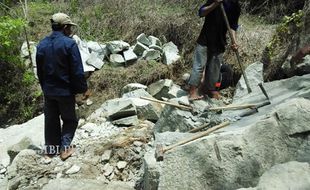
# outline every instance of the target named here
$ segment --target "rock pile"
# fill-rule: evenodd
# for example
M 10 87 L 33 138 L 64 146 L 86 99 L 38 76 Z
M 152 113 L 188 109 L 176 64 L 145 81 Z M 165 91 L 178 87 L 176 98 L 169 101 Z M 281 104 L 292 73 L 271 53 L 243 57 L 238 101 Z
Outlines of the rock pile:
M 85 73 L 86 72 L 94 71 L 102 68 L 105 63 L 107 62 L 116 67 L 121 66 L 126 66 L 135 63 L 137 60 L 142 59 L 150 61 L 160 61 L 164 63 L 169 65 L 176 61 L 180 58 L 178 49 L 176 45 L 172 42 L 167 43 L 163 44 L 157 37 L 153 36 L 147 36 L 143 33 L 136 38 L 136 43 L 132 46 L 126 42 L 119 40 L 112 41 L 105 43 L 101 43 L 93 41 L 84 41 L 80 39 L 77 35 L 74 35 L 73 38 L 76 42 L 80 51 L 84 69 Z M 30 63 L 28 47 L 26 42 L 24 42 L 21 48 L 21 55 L 25 60 L 25 64 L 29 65 Z M 30 49 L 34 72 L 36 73 L 36 64 L 35 60 L 36 50 L 36 42 L 30 42 Z

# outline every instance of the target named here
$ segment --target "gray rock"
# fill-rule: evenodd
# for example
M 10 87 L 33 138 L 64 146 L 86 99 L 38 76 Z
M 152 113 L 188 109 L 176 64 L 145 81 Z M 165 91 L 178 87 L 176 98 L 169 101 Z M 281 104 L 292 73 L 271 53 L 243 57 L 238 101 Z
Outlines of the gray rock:
M 304 57 L 302 63 L 301 63 L 296 66 L 297 68 L 296 67 L 297 72 L 299 75 L 310 74 L 310 55 L 308 55 Z
M 147 86 L 137 83 L 131 83 L 129 84 L 128 84 L 122 88 L 122 94 L 130 92 L 138 89 L 142 89 L 146 90 L 147 88 Z
M 89 56 L 89 57 L 86 62 L 86 64 L 90 65 L 98 69 L 101 69 L 104 64 L 103 60 L 104 59 L 100 57 L 98 53 L 94 52 L 92 52 Z
M 95 70 L 95 67 L 89 65 L 85 62 L 89 59 L 90 55 L 90 53 L 86 42 L 82 41 L 77 35 L 74 35 L 73 38 L 76 42 L 78 46 L 80 52 L 83 65 L 83 68 L 84 72 L 90 72 Z
M 31 41 L 29 41 L 30 48 L 30 52 L 32 61 L 32 66 L 29 58 L 29 52 L 27 44 L 27 42 L 25 42 L 22 44 L 21 51 L 21 57 L 25 59 L 26 59 L 24 63 L 25 63 L 26 66 L 30 66 L 31 67 L 36 71 L 36 51 L 37 53 L 36 43 Z
M 187 96 L 188 93 L 186 91 L 182 90 L 180 86 L 173 84 L 170 89 L 168 93 L 169 98 L 178 98 L 183 96 Z
M 43 188 L 43 190 L 58 190 L 61 186 L 61 190 L 70 190 L 74 189 L 83 190 L 111 190 L 115 189 L 120 190 L 133 190 L 135 189 L 126 183 L 122 182 L 111 182 L 107 184 L 103 181 L 99 180 L 85 179 L 73 179 L 65 178 L 67 179 L 59 178 L 61 179 L 56 179 L 52 180 L 46 185 Z
M 85 124 L 79 129 L 82 129 L 89 133 L 91 133 L 98 130 L 99 128 L 97 124 L 93 123 L 89 123 L 91 122 Z
M 188 73 L 186 73 L 182 75 L 182 79 L 185 83 L 189 83 L 188 82 L 190 78 L 190 74 Z
M 31 144 L 32 146 L 33 144 L 32 140 L 28 137 L 26 137 L 21 140 L 21 141 L 16 144 L 11 146 L 12 147 L 9 147 L 7 152 L 10 157 L 10 162 L 12 162 L 17 155 L 23 150 L 26 149 L 31 148 Z
M 168 105 L 166 105 L 163 110 L 158 120 L 155 125 L 155 130 L 156 132 L 175 131 L 186 132 L 195 127 L 195 120 L 199 119 L 198 118 L 192 115 L 191 112 L 182 110 L 179 109 Z
M 112 154 L 112 150 L 105 150 L 102 156 L 101 157 L 101 161 L 105 162 L 110 160 Z
M 24 172 L 28 171 L 29 173 L 29 169 L 32 168 L 32 170 L 34 170 L 36 169 L 32 166 L 37 164 L 37 159 L 41 157 L 39 156 L 38 156 L 34 150 L 24 149 L 26 150 L 22 150 L 15 158 L 12 163 L 7 169 L 7 173 L 10 184 L 14 184 L 19 183 L 19 182 L 21 178 L 25 178 L 24 174 L 26 174 Z
M 144 120 L 156 121 L 158 120 L 163 109 L 163 107 L 158 103 L 152 102 L 138 98 L 133 98 L 131 99 L 136 108 L 138 117 L 139 119 Z
M 144 187 L 151 190 L 153 186 L 158 186 L 158 189 L 230 189 L 236 189 L 244 187 L 256 186 L 261 175 L 276 164 L 293 160 L 305 162 L 310 162 L 309 134 L 310 128 L 308 124 L 310 120 L 309 114 L 310 110 L 310 101 L 305 99 L 294 99 L 276 106 L 270 114 L 270 107 L 268 115 L 262 118 L 257 115 L 251 118 L 247 118 L 249 122 L 245 119 L 231 124 L 231 125 L 212 134 L 179 147 L 165 153 L 164 162 L 159 163 L 155 163 L 160 169 L 155 172 L 159 173 L 159 178 L 151 177 L 144 180 L 154 185 Z M 170 141 L 172 135 L 170 132 L 169 138 L 165 138 L 161 142 L 159 137 L 165 133 L 156 135 L 156 142 L 163 144 Z M 154 161 L 146 159 L 145 165 L 154 168 Z M 145 171 L 145 176 L 152 175 L 155 171 Z M 270 182 L 270 177 L 266 177 L 265 179 Z M 272 173 L 282 173 L 278 170 Z M 308 180 L 303 182 L 308 185 Z M 299 174 L 304 173 L 299 170 Z
M 111 41 L 107 43 L 107 47 L 109 51 L 113 54 L 116 54 L 123 51 L 124 50 L 125 50 L 129 49 L 130 45 L 129 44 L 125 42 L 120 40 L 121 41 Z
M 148 47 L 139 42 L 138 41 L 133 50 L 136 55 L 141 56 L 142 56 L 142 55 L 144 51 L 150 49 Z
M 40 187 L 42 188 L 44 185 L 48 184 L 49 180 L 47 177 L 42 177 L 44 178 L 40 178 L 37 183 L 39 186 Z
M 148 92 L 143 89 L 136 89 L 138 90 L 131 91 L 122 95 L 122 98 L 135 98 L 146 97 L 150 97 L 150 98 L 152 97 Z
M 134 141 L 133 144 L 137 147 L 141 147 L 144 143 L 140 141 Z
M 117 168 L 121 170 L 125 168 L 126 167 L 128 163 L 125 161 L 119 161 L 117 164 Z
M 6 178 L 1 179 L 0 177 L 0 186 L 1 188 L 2 186 L 3 190 L 7 190 L 8 186 L 8 179 Z
M 149 48 L 155 50 L 157 50 L 161 53 L 163 53 L 163 49 L 159 46 L 155 45 L 150 45 Z
M 143 159 L 144 173 L 143 186 L 145 190 L 156 190 L 158 189 L 160 174 L 160 167 L 158 163 L 157 163 L 154 154 L 155 156 L 155 150 L 151 150 L 153 151 L 146 152 Z
M 114 99 L 106 101 L 102 106 L 103 110 L 104 116 L 108 117 L 112 120 L 114 120 L 130 116 L 136 115 L 136 109 L 130 100 L 130 99 L 123 98 L 121 99 Z
M 247 190 L 251 189 L 256 190 L 264 189 L 273 190 L 288 190 L 292 189 L 305 190 L 309 189 L 310 185 L 310 167 L 309 163 L 302 163 L 294 161 L 290 162 L 288 162 L 283 164 L 279 164 L 274 166 L 263 174 L 260 179 L 257 187 L 255 188 L 243 188 L 243 190 Z
M 88 47 L 90 53 L 96 52 L 98 54 L 103 55 L 102 60 L 107 54 L 107 48 L 105 44 L 101 44 L 97 42 L 92 41 L 88 41 L 87 43 L 87 47 Z
M 89 106 L 93 104 L 93 103 L 94 102 L 89 99 L 86 100 L 86 105 Z
M 157 99 L 162 99 L 162 97 L 167 98 L 169 98 L 169 94 L 168 93 L 170 90 L 173 84 L 173 81 L 169 79 L 162 79 L 148 86 L 148 91 L 151 95 Z
M 115 119 L 112 123 L 116 125 L 123 126 L 137 126 L 139 124 L 139 120 L 137 116 L 138 115 L 133 115 L 135 116 L 131 116 L 124 118 L 116 120 Z
M 139 35 L 136 40 L 144 45 L 149 46 L 152 44 L 150 40 L 148 39 L 144 33 L 143 33 Z
M 0 170 L 0 174 L 5 174 L 7 170 L 5 169 L 7 168 L 3 168 Z
M 116 67 L 120 66 L 124 66 L 125 64 L 125 60 L 122 55 L 118 54 L 111 54 L 109 59 L 112 65 L 112 66 Z
M 260 84 L 263 80 L 263 63 L 259 62 L 257 62 L 248 66 L 245 70 L 249 83 L 251 89 L 254 90 L 255 88 L 259 88 L 258 85 L 259 82 Z M 236 87 L 235 96 L 234 94 L 234 99 L 238 99 L 243 96 L 248 94 L 247 88 L 244 79 L 242 75 Z
M 170 43 L 164 44 L 163 49 L 164 54 L 163 58 L 163 62 L 168 65 L 172 64 L 173 63 L 179 59 L 180 58 L 179 53 L 179 51 L 177 47 L 173 42 L 168 42 Z
M 161 52 L 157 50 L 151 49 L 147 49 L 149 50 L 145 50 L 143 53 L 142 57 L 146 60 L 150 61 L 151 60 L 159 60 L 161 57 Z
M 162 46 L 162 43 L 161 42 L 157 37 L 153 36 L 150 35 L 148 38 L 151 43 L 151 45 L 160 46 Z
M 131 49 L 129 49 L 123 52 L 124 58 L 126 62 L 131 62 L 137 60 L 138 57 L 137 56 L 134 52 L 133 49 L 129 48 Z
M 72 167 L 65 172 L 68 176 L 69 175 L 77 173 L 80 171 L 81 167 L 77 165 L 73 165 Z
M 108 163 L 106 164 L 105 165 L 103 169 L 105 172 L 104 171 L 104 176 L 108 176 L 112 174 L 114 169 L 113 166 L 112 166 Z
M 28 57 L 29 57 L 29 52 L 26 40 L 25 43 L 24 41 L 21 47 L 21 55 L 23 58 Z M 35 50 L 33 49 L 36 49 L 36 42 L 30 41 L 29 42 L 30 48 L 30 52 L 31 54 L 34 53 Z
M 1 139 L 6 143 L 1 143 L 0 146 L 0 164 L 1 164 L 5 167 L 7 167 L 10 163 L 10 157 L 7 153 L 8 147 L 9 147 L 16 144 L 26 137 L 30 138 L 32 141 L 34 146 L 39 147 L 43 144 L 44 144 L 44 135 L 41 135 L 45 133 L 44 132 L 44 127 L 41 126 L 44 122 L 44 116 L 43 114 L 30 120 L 25 123 L 18 125 L 14 125 L 9 127 L 5 129 L 0 129 L 0 139 Z

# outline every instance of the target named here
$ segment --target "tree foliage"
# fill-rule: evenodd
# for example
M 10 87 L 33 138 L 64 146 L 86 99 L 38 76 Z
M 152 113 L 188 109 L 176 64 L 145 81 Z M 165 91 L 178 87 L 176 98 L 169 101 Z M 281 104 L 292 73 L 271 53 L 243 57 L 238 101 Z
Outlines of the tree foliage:
M 23 19 L 16 19 L 5 16 L 6 17 L 0 17 L 0 79 L 1 83 L 0 90 L 0 127 L 7 123 L 19 123 L 31 118 L 37 110 L 35 103 L 40 94 L 38 94 L 35 88 L 36 80 L 31 70 L 30 70 L 21 62 L 20 55 L 20 49 L 22 42 L 22 33 L 25 26 Z

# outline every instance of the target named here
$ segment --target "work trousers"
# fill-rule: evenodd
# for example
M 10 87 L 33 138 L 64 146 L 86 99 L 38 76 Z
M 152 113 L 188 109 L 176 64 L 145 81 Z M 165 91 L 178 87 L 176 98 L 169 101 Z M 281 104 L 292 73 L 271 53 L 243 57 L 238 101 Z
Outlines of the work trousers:
M 67 149 L 70 145 L 72 141 L 78 124 L 78 120 L 76 116 L 75 109 L 75 96 L 44 96 L 44 104 L 45 126 L 45 148 L 46 154 L 57 154 L 61 151 Z M 61 123 L 60 118 L 63 124 L 61 127 Z
M 205 79 L 204 84 L 205 84 L 204 88 L 209 91 L 212 91 L 216 89 L 216 83 L 219 81 L 220 77 L 220 72 L 221 64 L 223 64 L 223 53 L 216 53 L 209 51 L 208 50 L 206 46 L 204 46 L 197 44 L 195 50 L 193 60 L 193 65 L 191 75 L 189 81 L 189 85 L 198 87 L 200 84 L 202 77 L 202 75 L 205 68 Z
M 208 91 L 212 91 L 216 90 L 216 83 L 219 82 L 220 82 L 220 72 L 221 66 L 223 63 L 223 53 L 216 53 L 208 51 L 207 54 L 207 62 L 205 68 L 205 79 L 204 83 L 205 85 L 205 89 Z

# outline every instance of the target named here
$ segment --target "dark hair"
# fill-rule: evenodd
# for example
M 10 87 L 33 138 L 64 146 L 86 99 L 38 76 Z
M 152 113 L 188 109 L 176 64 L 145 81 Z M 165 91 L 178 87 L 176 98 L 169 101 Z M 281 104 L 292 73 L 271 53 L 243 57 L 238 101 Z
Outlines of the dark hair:
M 64 25 L 62 25 L 58 23 L 57 23 L 53 21 L 55 20 L 51 19 L 51 26 L 53 31 L 61 31 L 64 27 Z

